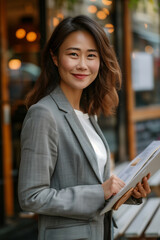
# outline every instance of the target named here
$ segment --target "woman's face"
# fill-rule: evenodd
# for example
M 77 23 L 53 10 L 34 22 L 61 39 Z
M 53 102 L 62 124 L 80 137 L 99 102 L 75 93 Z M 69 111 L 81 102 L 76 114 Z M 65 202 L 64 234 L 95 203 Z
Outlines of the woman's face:
M 62 89 L 67 90 L 79 90 L 80 92 L 94 81 L 97 76 L 99 69 L 100 63 L 100 59 L 97 47 L 94 39 L 91 34 L 86 31 L 77 31 L 70 34 L 64 41 L 60 47 L 58 57 L 53 57 L 54 62 L 58 68 L 60 76 L 60 85 Z

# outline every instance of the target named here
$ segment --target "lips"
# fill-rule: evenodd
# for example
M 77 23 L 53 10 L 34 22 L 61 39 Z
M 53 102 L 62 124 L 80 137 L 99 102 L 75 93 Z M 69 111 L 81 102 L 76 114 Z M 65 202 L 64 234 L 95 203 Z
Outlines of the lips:
M 89 75 L 87 74 L 71 74 L 78 79 L 83 79 Z

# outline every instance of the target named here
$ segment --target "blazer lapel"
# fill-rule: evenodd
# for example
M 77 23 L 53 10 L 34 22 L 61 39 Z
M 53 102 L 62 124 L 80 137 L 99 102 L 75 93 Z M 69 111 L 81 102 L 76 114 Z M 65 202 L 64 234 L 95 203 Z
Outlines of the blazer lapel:
M 87 158 L 90 163 L 90 164 L 94 171 L 99 181 L 101 182 L 101 180 L 99 172 L 98 165 L 95 153 L 91 144 L 85 132 L 76 115 L 74 111 L 70 113 L 67 113 L 65 116 L 69 124 L 77 138 Z
M 78 140 L 82 149 L 84 152 L 92 168 L 95 173 L 96 177 L 98 178 L 99 182 L 102 182 L 99 172 L 98 165 L 95 153 L 91 144 L 79 120 L 74 111 L 74 110 L 66 98 L 62 91 L 60 87 L 58 86 L 50 95 L 52 98 L 56 103 L 59 109 L 65 112 L 64 117 L 65 115 L 66 121 L 67 121 Z

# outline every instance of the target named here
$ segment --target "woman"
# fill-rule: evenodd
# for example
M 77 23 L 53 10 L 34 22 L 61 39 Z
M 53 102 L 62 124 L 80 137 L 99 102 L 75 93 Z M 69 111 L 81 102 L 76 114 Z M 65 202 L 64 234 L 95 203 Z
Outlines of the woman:
M 95 240 L 110 239 L 112 236 L 112 230 L 111 211 L 104 215 L 100 216 L 100 211 L 105 206 L 105 201 L 118 192 L 124 186 L 124 182 L 115 176 L 109 176 L 109 170 L 110 158 L 108 146 L 104 137 L 97 123 L 95 115 L 99 115 L 101 112 L 106 115 L 111 114 L 118 103 L 118 98 L 117 91 L 120 87 L 121 83 L 121 76 L 119 66 L 117 62 L 115 54 L 103 30 L 96 22 L 85 16 L 78 16 L 74 18 L 69 17 L 63 20 L 54 31 L 44 51 L 42 72 L 32 91 L 28 95 L 27 102 L 28 112 L 24 122 L 21 139 L 22 145 L 22 153 L 19 176 L 19 198 L 21 206 L 24 210 L 31 211 L 39 214 L 39 240 L 57 240 L 86 239 Z M 146 178 L 143 178 L 143 185 L 140 183 L 133 193 L 134 201 L 144 196 L 151 191 Z

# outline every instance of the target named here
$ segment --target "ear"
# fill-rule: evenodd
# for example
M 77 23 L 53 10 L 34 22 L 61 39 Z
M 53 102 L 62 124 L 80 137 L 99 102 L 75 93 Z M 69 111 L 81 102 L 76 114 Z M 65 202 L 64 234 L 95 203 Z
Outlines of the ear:
M 58 60 L 57 56 L 54 55 L 51 49 L 50 52 L 50 53 L 53 61 L 56 66 L 58 67 Z

